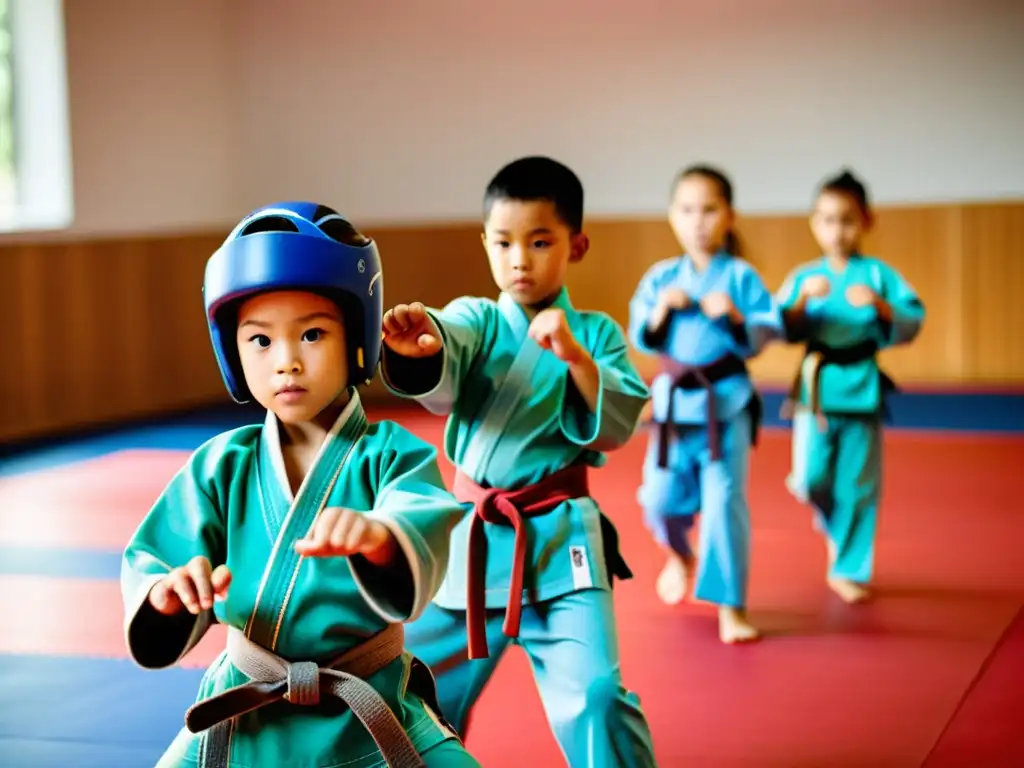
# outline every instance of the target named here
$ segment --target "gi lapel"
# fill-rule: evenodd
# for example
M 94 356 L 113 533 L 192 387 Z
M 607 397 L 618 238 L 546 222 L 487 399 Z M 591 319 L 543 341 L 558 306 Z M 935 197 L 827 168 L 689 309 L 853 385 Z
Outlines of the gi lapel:
M 500 441 L 507 419 L 520 400 L 543 350 L 526 335 L 529 326 L 525 313 L 507 293 L 501 293 L 498 302 L 499 310 L 512 332 L 514 342 L 520 346 L 506 376 L 481 409 L 481 420 L 469 441 L 460 469 L 478 483 L 482 483 L 489 463 Z
M 294 550 L 294 544 L 308 534 L 325 504 L 354 447 L 366 431 L 367 421 L 357 393 L 353 387 L 350 401 L 328 434 L 310 470 L 293 499 L 285 476 L 276 416 L 269 412 L 258 462 L 261 501 L 263 505 L 264 520 L 276 536 L 270 558 L 264 569 L 253 610 L 245 628 L 246 637 L 269 650 L 274 650 L 287 604 L 303 558 Z M 287 512 L 279 507 L 287 503 Z
M 520 346 L 505 378 L 481 410 L 481 419 L 470 440 L 460 469 L 477 482 L 482 483 L 510 419 L 535 388 L 534 381 L 549 365 L 559 362 L 552 354 L 544 350 L 528 337 L 529 321 L 525 312 L 507 293 L 501 293 L 498 302 L 499 310 L 511 330 L 514 341 Z M 567 289 L 563 288 L 551 306 L 563 310 L 574 333 L 578 333 L 578 314 L 569 301 Z

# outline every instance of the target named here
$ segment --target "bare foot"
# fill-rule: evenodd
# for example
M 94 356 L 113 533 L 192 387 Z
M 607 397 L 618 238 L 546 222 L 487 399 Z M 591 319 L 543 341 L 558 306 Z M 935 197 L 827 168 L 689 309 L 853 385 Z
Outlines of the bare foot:
M 786 489 L 796 500 L 802 503 L 807 503 L 808 499 L 806 494 L 803 491 L 792 474 L 790 474 L 785 478 L 784 483 Z
M 861 603 L 866 601 L 871 597 L 871 593 L 865 586 L 851 580 L 842 578 L 829 578 L 828 583 L 832 590 L 842 599 L 846 602 L 852 604 Z
M 664 567 L 657 580 L 656 591 L 659 598 L 667 605 L 677 605 L 685 599 L 692 579 L 696 560 L 692 556 L 685 558 L 672 552 L 668 558 Z
M 723 606 L 719 610 L 719 628 L 720 638 L 723 643 L 729 644 L 753 642 L 760 639 L 760 632 L 747 621 L 746 610 Z

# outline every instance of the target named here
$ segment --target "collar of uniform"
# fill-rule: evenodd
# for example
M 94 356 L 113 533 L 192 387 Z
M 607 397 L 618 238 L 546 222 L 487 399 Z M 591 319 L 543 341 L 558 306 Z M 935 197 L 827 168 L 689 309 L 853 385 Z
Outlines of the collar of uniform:
M 499 308 L 516 333 L 517 337 L 525 337 L 529 327 L 530 319 L 527 314 L 526 309 L 519 304 L 507 292 L 501 292 L 498 301 Z M 548 307 L 561 309 L 565 314 L 568 322 L 571 326 L 578 318 L 578 313 L 571 302 L 567 287 L 563 286 Z
M 285 467 L 280 432 L 280 423 L 274 411 L 268 410 L 264 425 L 264 429 L 272 464 L 276 475 L 291 502 L 292 497 Z M 317 462 L 323 453 L 326 446 L 341 432 L 344 427 L 356 413 L 363 412 L 358 391 L 355 387 L 349 387 L 350 399 L 332 426 L 317 454 Z

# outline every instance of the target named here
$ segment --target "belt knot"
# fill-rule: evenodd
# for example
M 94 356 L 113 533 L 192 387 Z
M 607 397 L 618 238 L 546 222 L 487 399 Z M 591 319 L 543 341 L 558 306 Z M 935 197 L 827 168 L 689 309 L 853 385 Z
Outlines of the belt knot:
M 287 687 L 284 698 L 293 704 L 301 706 L 314 706 L 320 703 L 320 669 L 317 663 L 308 661 L 289 663 L 287 671 Z

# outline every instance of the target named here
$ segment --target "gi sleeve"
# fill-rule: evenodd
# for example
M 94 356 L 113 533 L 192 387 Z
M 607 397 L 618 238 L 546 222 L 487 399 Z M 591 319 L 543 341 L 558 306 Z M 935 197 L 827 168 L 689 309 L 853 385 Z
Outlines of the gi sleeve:
M 203 611 L 197 616 L 186 611 L 170 617 L 157 612 L 147 600 L 154 585 L 177 567 L 186 565 L 198 555 L 207 558 L 214 569 L 226 560 L 225 517 L 216 499 L 215 476 L 221 462 L 216 442 L 212 441 L 198 450 L 174 477 L 150 510 L 132 537 L 123 554 L 121 573 L 121 587 L 124 606 L 124 631 L 130 658 L 139 666 L 149 669 L 166 668 L 176 663 L 198 643 L 215 619 L 212 609 Z
M 565 372 L 565 394 L 560 419 L 561 430 L 569 441 L 582 447 L 599 452 L 617 449 L 626 443 L 633 435 L 639 423 L 641 414 L 650 394 L 640 375 L 630 360 L 625 336 L 619 325 L 607 315 L 595 313 L 587 317 L 596 326 L 590 335 L 594 337 L 593 343 L 586 345 L 598 368 L 599 382 L 596 406 L 593 412 L 578 390 L 569 372 Z
M 435 448 L 398 425 L 392 424 L 377 465 L 375 505 L 368 515 L 386 526 L 396 540 L 401 556 L 396 564 L 383 568 L 374 565 L 361 556 L 350 557 L 349 562 L 360 593 L 375 612 L 388 622 L 410 622 L 418 617 L 437 593 L 447 571 L 450 533 L 467 512 L 446 488 L 438 466 Z
M 459 396 L 466 378 L 482 346 L 487 326 L 486 308 L 481 300 L 465 297 L 452 301 L 443 310 L 427 309 L 441 333 L 442 350 L 429 358 L 409 358 L 396 353 L 384 345 L 381 368 L 384 385 L 396 395 L 415 400 L 435 415 L 448 415 Z

